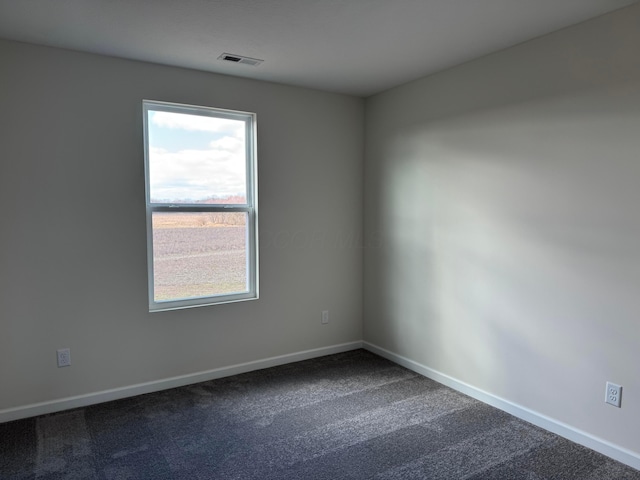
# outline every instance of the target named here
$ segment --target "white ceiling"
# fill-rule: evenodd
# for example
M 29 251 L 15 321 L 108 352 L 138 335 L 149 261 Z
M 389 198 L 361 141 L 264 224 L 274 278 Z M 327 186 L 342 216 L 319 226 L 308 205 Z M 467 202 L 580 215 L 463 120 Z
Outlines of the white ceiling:
M 9 39 L 221 73 L 362 96 L 366 96 L 631 4 L 638 0 L 0 0 L 0 38 Z M 216 59 L 224 52 L 265 59 L 259 67 L 233 64 Z

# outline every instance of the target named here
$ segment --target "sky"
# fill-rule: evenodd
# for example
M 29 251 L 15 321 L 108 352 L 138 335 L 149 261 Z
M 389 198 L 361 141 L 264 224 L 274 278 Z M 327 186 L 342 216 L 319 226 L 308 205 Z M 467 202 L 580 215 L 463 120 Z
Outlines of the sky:
M 150 196 L 153 201 L 174 202 L 197 201 L 212 197 L 245 196 L 246 182 L 245 121 L 226 119 L 190 114 L 148 110 Z

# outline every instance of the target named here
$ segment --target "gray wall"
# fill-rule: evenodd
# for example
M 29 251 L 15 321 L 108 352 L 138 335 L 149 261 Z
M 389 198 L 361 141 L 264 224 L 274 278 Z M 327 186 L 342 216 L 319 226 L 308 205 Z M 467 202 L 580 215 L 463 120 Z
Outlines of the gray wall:
M 486 392 L 640 453 L 640 85 L 640 5 L 636 5 L 397 88 L 366 100 L 365 196 L 365 234 L 368 246 L 365 256 L 365 340 Z M 603 404 L 606 380 L 624 385 L 622 410 Z
M 0 205 L 3 211 L 0 244 L 0 410 L 217 368 L 362 339 L 362 253 L 356 240 L 362 235 L 363 100 L 355 98 L 180 69 L 1 41 L 2 72 L 0 76 Z M 148 314 L 141 102 L 144 98 L 251 111 L 258 114 L 261 297 L 258 301 Z M 55 349 L 70 346 L 73 366 L 60 369 L 55 366 Z M 320 324 L 320 311 L 331 310 L 330 325 Z

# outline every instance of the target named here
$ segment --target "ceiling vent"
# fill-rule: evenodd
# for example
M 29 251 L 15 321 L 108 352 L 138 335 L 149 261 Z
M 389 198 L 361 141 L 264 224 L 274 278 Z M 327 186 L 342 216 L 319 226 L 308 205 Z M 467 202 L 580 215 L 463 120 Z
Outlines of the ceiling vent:
M 220 60 L 226 61 L 228 62 L 247 65 L 252 66 L 257 66 L 261 64 L 263 60 L 227 53 L 224 53 L 217 58 Z

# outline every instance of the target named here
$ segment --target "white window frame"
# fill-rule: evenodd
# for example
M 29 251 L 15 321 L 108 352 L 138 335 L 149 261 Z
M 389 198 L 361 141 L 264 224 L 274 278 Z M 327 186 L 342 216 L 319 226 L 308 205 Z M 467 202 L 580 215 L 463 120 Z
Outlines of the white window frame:
M 254 113 L 149 100 L 143 100 L 144 149 L 146 204 L 149 311 L 154 312 L 251 300 L 259 298 L 258 251 L 257 167 L 256 150 L 256 114 Z M 149 111 L 162 111 L 245 121 L 246 171 L 246 204 L 190 204 L 150 203 L 150 180 L 148 120 Z M 244 292 L 161 301 L 154 301 L 154 276 L 153 235 L 152 216 L 154 212 L 221 212 L 225 213 L 240 212 L 247 214 L 247 282 L 248 290 Z

